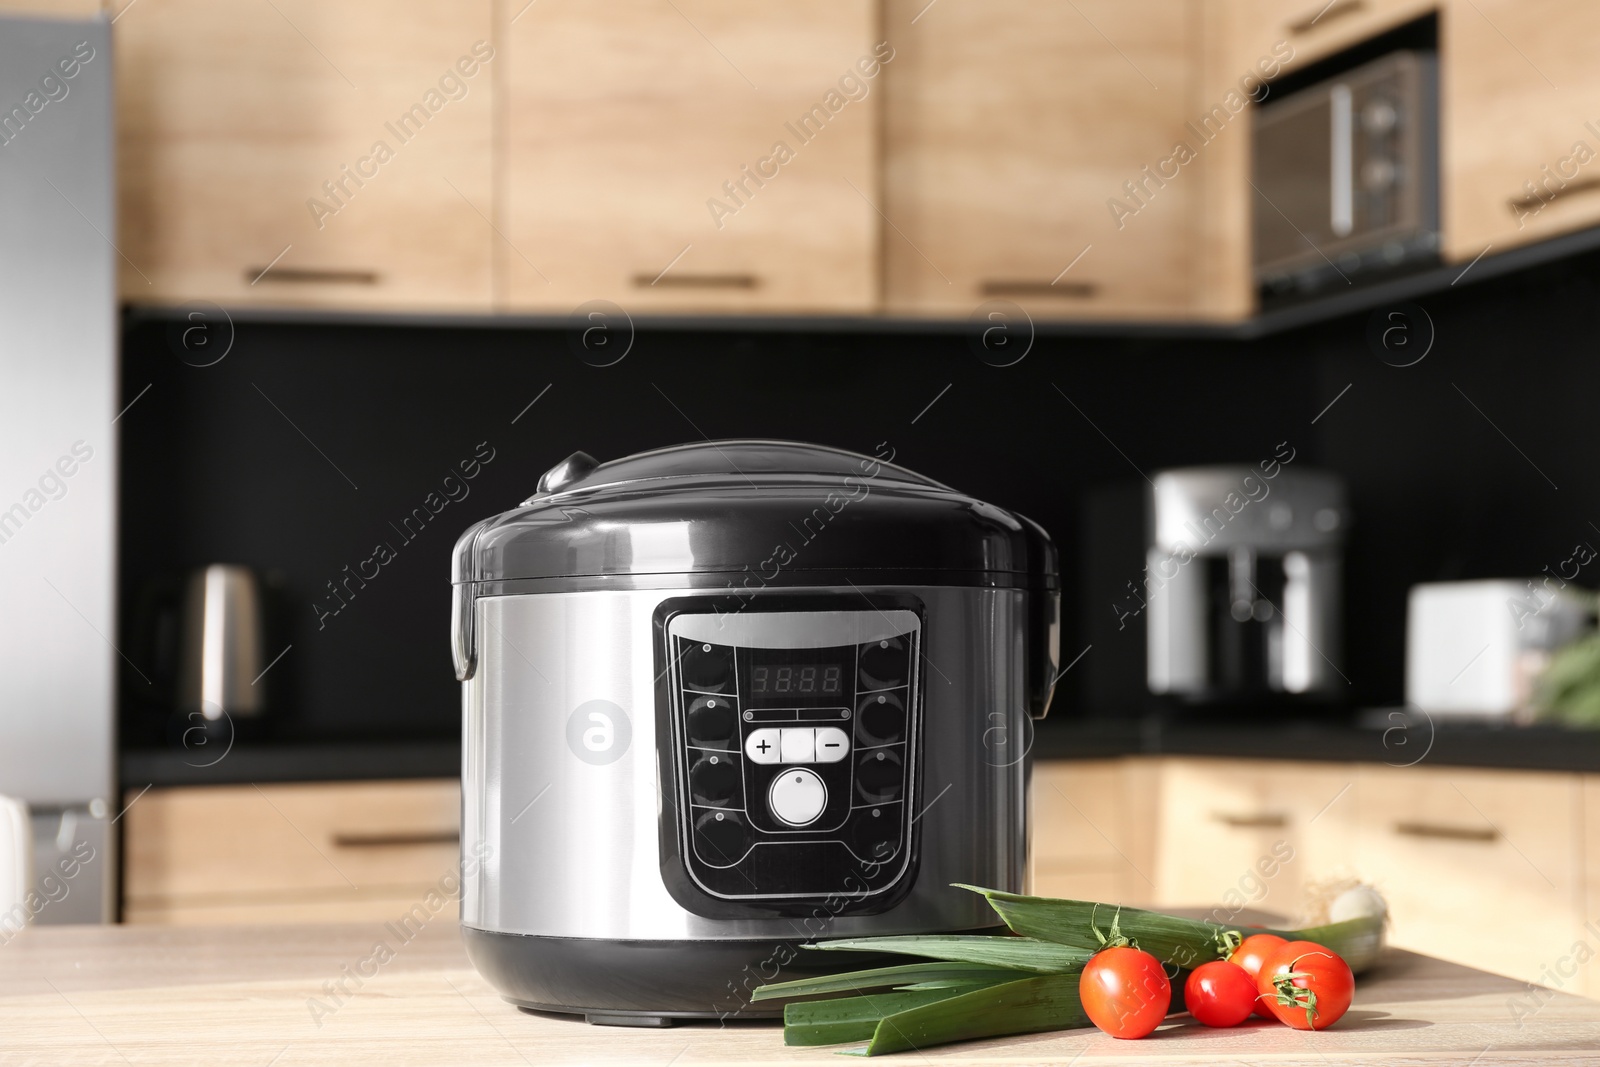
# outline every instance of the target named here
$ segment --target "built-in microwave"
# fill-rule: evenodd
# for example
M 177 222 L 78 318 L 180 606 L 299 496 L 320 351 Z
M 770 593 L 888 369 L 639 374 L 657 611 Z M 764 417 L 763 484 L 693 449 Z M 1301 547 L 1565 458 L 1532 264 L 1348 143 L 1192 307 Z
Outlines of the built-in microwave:
M 1434 52 L 1402 49 L 1298 89 L 1262 106 L 1255 114 L 1253 132 L 1253 268 L 1264 305 L 1342 289 L 1437 260 L 1439 241 L 1437 63 Z

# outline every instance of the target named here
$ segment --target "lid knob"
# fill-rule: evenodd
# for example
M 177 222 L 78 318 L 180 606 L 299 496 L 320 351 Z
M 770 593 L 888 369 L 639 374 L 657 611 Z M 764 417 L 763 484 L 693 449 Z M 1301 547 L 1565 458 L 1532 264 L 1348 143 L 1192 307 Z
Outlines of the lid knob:
M 537 487 L 537 494 L 541 495 L 559 492 L 586 476 L 599 466 L 599 461 L 583 451 L 577 451 L 546 471 L 539 480 Z

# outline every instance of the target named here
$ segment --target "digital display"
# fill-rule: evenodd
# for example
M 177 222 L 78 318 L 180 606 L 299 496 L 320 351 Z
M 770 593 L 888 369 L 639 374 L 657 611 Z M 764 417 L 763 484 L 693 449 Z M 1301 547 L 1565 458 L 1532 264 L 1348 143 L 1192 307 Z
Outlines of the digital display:
M 785 695 L 808 696 L 840 695 L 843 678 L 843 668 L 836 663 L 753 664 L 751 696 L 776 696 Z

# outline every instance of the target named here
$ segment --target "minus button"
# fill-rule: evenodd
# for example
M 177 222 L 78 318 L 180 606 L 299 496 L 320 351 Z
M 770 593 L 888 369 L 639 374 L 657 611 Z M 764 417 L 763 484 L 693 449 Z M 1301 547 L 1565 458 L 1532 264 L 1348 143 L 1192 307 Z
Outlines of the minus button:
M 844 759 L 850 750 L 849 736 L 842 730 L 835 727 L 821 727 L 816 729 L 815 750 L 816 763 L 833 763 Z

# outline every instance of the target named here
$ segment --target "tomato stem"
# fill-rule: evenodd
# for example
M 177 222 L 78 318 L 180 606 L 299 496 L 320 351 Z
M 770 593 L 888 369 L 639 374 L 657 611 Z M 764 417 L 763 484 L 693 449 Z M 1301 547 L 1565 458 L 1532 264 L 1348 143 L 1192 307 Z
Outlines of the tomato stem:
M 1308 972 L 1291 971 L 1274 977 L 1273 985 L 1277 995 L 1277 1004 L 1284 1007 L 1302 1007 L 1306 1012 L 1308 1028 L 1315 1029 L 1315 1017 L 1317 1013 L 1317 994 L 1311 989 L 1295 985 L 1295 981 L 1312 977 Z
M 1091 929 L 1102 948 L 1123 947 L 1129 947 L 1138 948 L 1137 941 L 1122 934 L 1119 927 L 1120 911 L 1120 904 L 1114 914 L 1112 923 L 1108 933 L 1102 933 L 1095 924 L 1094 917 L 1099 904 L 1095 904 L 1095 908 L 1091 910 Z

